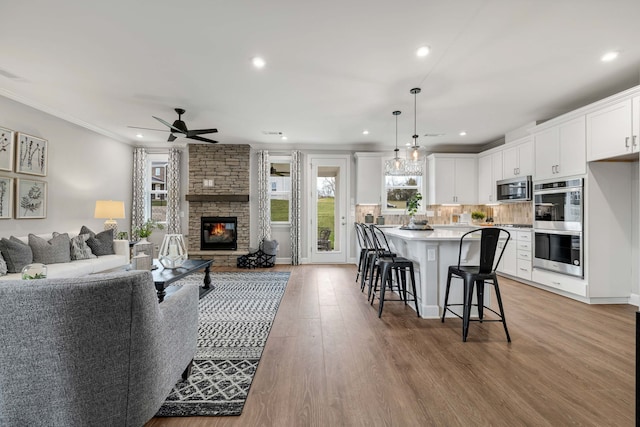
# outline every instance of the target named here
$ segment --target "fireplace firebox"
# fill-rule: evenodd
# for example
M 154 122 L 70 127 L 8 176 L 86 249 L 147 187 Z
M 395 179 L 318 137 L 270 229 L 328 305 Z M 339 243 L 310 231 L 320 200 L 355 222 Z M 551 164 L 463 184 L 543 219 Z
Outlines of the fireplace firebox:
M 237 250 L 237 217 L 201 217 L 201 250 Z

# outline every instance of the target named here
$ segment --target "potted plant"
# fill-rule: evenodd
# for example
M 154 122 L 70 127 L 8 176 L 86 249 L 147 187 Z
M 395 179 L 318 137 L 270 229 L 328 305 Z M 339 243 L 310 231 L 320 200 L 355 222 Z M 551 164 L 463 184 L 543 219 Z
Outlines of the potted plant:
M 163 225 L 152 219 L 149 219 L 139 227 L 134 228 L 134 234 L 138 236 L 141 240 L 146 241 L 147 238 L 150 237 L 153 232 L 156 228 L 160 230 L 164 229 Z
M 406 209 L 407 207 L 407 212 L 410 217 L 410 224 L 414 224 L 414 216 L 417 212 L 420 206 L 420 202 L 422 199 L 422 195 L 418 192 L 407 200 Z
M 481 211 L 472 211 L 471 215 L 472 219 L 476 222 L 481 222 L 485 217 L 485 213 Z

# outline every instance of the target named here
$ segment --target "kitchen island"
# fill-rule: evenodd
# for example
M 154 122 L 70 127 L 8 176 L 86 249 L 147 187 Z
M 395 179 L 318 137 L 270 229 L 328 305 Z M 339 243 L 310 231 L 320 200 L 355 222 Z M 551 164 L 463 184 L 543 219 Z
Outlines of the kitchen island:
M 437 318 L 441 316 L 446 286 L 448 267 L 457 264 L 460 238 L 468 229 L 457 230 L 453 229 L 417 230 L 403 230 L 399 228 L 385 228 L 384 232 L 393 251 L 398 254 L 413 261 L 416 275 L 419 308 L 421 316 L 425 318 Z M 479 258 L 480 244 L 480 239 L 475 237 L 465 242 L 462 249 L 461 264 L 477 264 Z M 449 298 L 450 303 L 463 303 L 463 284 L 461 280 L 452 280 Z M 489 292 L 485 292 L 485 304 L 489 304 Z

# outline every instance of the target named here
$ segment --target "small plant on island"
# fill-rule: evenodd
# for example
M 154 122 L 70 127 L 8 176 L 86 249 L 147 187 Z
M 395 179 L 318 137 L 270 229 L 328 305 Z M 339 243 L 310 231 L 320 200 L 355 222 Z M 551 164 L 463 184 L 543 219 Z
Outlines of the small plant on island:
M 146 238 L 150 237 L 154 229 L 158 229 L 160 230 L 164 229 L 164 225 L 159 223 L 155 220 L 149 219 L 139 227 L 134 228 L 134 234 L 141 238 Z
M 417 213 L 420 206 L 420 201 L 422 200 L 422 196 L 421 193 L 416 193 L 416 194 L 408 199 L 406 205 L 408 214 L 412 217 Z

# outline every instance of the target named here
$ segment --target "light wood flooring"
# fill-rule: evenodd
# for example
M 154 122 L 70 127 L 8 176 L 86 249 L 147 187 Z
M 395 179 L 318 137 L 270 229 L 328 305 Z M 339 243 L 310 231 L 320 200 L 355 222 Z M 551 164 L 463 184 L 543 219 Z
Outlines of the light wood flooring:
M 275 266 L 276 270 L 291 271 L 291 277 L 265 348 L 242 415 L 232 417 L 153 418 L 145 427 L 278 426 L 633 426 L 635 417 L 635 307 L 630 305 L 588 305 L 506 279 L 500 282 L 512 343 L 507 343 L 501 323 L 471 323 L 467 344 L 461 341 L 461 319 L 453 318 L 444 322 L 417 318 L 414 311 L 399 303 L 386 303 L 381 320 L 377 316 L 377 302 L 371 307 L 354 280 L 356 271 L 353 265 L 306 265 L 297 267 Z

